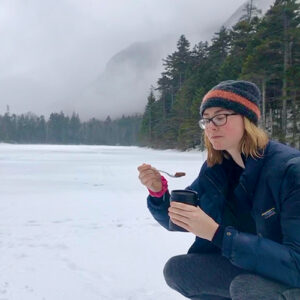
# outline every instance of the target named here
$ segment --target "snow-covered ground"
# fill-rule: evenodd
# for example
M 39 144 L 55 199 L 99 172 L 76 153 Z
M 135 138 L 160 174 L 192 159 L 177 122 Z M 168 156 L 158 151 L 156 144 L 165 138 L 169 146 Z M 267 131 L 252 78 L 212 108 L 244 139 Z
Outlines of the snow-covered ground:
M 182 178 L 169 179 L 169 189 L 183 188 L 195 178 L 204 159 L 204 154 L 199 152 L 159 151 L 135 147 L 16 145 L 0 144 L 0 277 L 0 300 L 83 300 L 178 300 L 184 298 L 166 286 L 161 270 L 169 257 L 186 252 L 195 237 L 189 233 L 168 232 L 157 224 L 148 211 L 146 205 L 147 190 L 138 182 L 137 166 L 145 162 L 170 172 L 183 171 L 188 175 Z

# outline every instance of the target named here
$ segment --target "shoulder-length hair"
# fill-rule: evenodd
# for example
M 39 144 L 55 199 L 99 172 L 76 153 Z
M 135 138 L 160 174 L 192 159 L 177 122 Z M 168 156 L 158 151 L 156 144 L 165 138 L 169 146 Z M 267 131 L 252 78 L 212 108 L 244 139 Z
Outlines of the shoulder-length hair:
M 269 139 L 265 131 L 258 127 L 252 122 L 244 116 L 243 118 L 244 122 L 244 128 L 245 126 L 244 134 L 242 138 L 240 143 L 240 147 L 241 153 L 243 153 L 246 157 L 250 156 L 254 158 L 258 158 L 262 157 L 265 148 L 269 140 Z M 221 164 L 223 160 L 224 151 L 220 150 L 215 150 L 204 132 L 204 138 L 205 144 L 207 151 L 207 166 L 211 167 L 216 164 Z

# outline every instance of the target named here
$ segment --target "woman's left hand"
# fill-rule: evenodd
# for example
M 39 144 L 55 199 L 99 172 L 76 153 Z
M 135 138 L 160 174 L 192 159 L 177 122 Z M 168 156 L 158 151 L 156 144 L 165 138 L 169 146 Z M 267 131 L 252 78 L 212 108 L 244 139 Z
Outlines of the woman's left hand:
M 219 226 L 219 225 L 198 206 L 197 207 L 179 202 L 171 201 L 169 209 L 169 215 L 173 223 L 179 226 L 201 238 L 206 239 L 210 241 L 212 240 L 215 233 Z

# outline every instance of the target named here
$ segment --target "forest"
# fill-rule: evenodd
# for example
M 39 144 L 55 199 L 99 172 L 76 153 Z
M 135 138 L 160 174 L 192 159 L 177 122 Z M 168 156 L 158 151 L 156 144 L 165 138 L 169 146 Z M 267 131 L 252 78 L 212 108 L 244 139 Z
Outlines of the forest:
M 76 144 L 99 145 L 122 145 L 129 146 L 138 144 L 138 134 L 141 122 L 141 116 L 136 115 L 127 117 L 123 115 L 120 119 L 112 120 L 109 116 L 103 121 L 93 118 L 84 122 L 81 121 L 79 115 L 74 112 L 70 118 L 62 112 L 58 113 L 51 113 L 47 121 L 44 116 L 37 116 L 31 113 L 17 115 L 7 112 L 3 115 L 0 115 L 0 141 L 11 143 L 42 144 Z
M 142 145 L 158 148 L 177 148 L 183 150 L 196 147 L 203 149 L 203 130 L 198 127 L 200 104 L 204 95 L 214 86 L 223 80 L 238 79 L 248 80 L 256 83 L 262 91 L 262 100 L 261 107 L 262 117 L 259 125 L 266 130 L 271 138 L 293 146 L 299 149 L 300 145 L 300 115 L 299 111 L 300 99 L 300 6 L 296 0 L 277 0 L 263 17 L 260 11 L 254 6 L 252 0 L 248 3 L 240 20 L 230 29 L 223 27 L 215 34 L 210 42 L 202 41 L 192 47 L 184 34 L 179 38 L 176 51 L 166 57 L 163 61 L 164 70 L 157 82 L 157 87 L 151 87 L 143 117 L 139 138 Z

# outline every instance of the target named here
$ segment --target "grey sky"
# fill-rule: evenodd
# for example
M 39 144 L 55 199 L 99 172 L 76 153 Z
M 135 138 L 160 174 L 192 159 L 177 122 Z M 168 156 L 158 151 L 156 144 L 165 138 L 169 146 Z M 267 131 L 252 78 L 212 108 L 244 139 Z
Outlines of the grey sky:
M 245 0 L 145 0 L 11 0 L 0 0 L 0 115 L 6 111 L 6 105 L 9 105 L 12 113 L 21 113 L 31 111 L 38 114 L 47 114 L 52 111 L 59 111 L 65 108 L 64 101 L 72 102 L 71 97 L 94 81 L 103 71 L 106 64 L 113 55 L 137 41 L 148 41 L 161 38 L 167 35 L 177 35 L 184 34 L 193 41 L 199 35 L 199 40 L 208 39 L 210 35 L 220 27 Z M 90 116 L 97 116 L 97 112 L 91 111 Z

